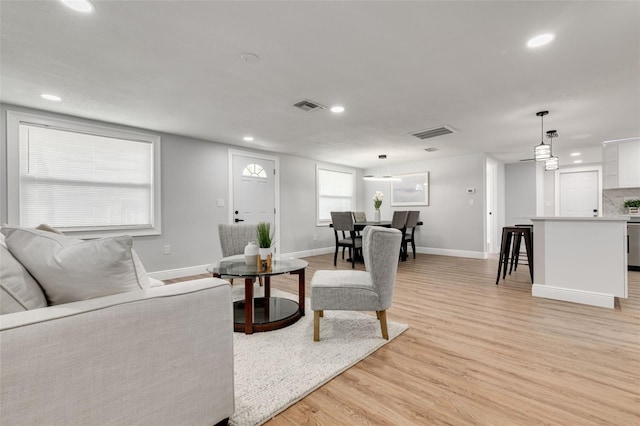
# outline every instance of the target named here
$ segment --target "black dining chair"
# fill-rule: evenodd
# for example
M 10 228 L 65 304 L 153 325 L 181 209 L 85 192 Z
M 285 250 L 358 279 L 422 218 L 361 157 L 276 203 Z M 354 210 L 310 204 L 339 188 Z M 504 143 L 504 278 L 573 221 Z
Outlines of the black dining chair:
M 332 221 L 334 232 L 336 246 L 334 256 L 334 266 L 337 266 L 337 257 L 340 247 L 348 248 L 352 264 L 352 268 L 355 268 L 355 260 L 358 253 L 362 248 L 362 238 L 356 235 L 352 212 L 331 212 Z
M 391 224 L 391 228 L 394 228 L 400 230 L 402 234 L 402 240 L 404 241 L 406 233 L 406 224 L 409 211 L 394 211 Z M 406 247 L 401 243 L 400 254 L 401 261 L 405 261 L 407 256 Z
M 408 213 L 407 220 L 405 226 L 405 231 L 403 235 L 402 246 L 406 257 L 408 253 L 407 247 L 408 243 L 411 243 L 413 255 L 414 260 L 416 258 L 415 235 L 415 231 L 419 221 L 420 211 L 409 211 Z

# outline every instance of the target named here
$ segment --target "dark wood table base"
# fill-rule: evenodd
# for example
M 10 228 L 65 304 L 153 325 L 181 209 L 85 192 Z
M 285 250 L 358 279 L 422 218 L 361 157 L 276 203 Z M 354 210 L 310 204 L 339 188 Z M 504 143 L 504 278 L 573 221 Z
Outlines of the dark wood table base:
M 288 326 L 298 321 L 302 316 L 298 303 L 292 300 L 284 298 L 268 297 L 259 297 L 253 299 L 253 305 L 251 309 L 253 313 L 252 332 L 259 332 L 275 330 Z M 244 300 L 233 302 L 234 310 L 234 331 L 239 332 L 246 332 L 246 325 L 245 318 L 247 303 Z
M 256 332 L 276 330 L 295 323 L 299 318 L 305 315 L 305 269 L 288 272 L 298 276 L 299 286 L 299 294 L 298 303 L 292 300 L 283 298 L 272 298 L 270 292 L 270 275 L 263 275 L 264 289 L 265 296 L 261 298 L 254 298 L 253 290 L 255 277 L 245 277 L 245 300 L 234 302 L 234 331 L 249 334 Z

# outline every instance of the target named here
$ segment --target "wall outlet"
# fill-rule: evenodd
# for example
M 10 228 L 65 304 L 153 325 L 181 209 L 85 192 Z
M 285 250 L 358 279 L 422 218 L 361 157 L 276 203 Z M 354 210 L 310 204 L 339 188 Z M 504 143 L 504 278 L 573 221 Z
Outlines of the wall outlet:
M 171 247 L 168 243 L 167 245 L 164 245 L 163 252 L 164 255 L 168 255 L 171 254 Z
M 317 241 L 318 237 L 318 236 L 317 234 L 313 234 L 313 240 L 316 241 Z
M 224 199 L 217 199 L 217 207 L 224 207 L 225 203 L 224 204 Z

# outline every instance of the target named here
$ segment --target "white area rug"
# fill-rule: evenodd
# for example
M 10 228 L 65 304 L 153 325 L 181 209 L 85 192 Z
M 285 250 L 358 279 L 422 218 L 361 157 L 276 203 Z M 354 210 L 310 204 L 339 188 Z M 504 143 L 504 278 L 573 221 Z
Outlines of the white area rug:
M 230 420 L 230 424 L 240 426 L 259 425 L 270 419 L 311 392 L 363 359 L 388 342 L 382 338 L 378 320 L 374 316 L 359 312 L 339 311 L 326 311 L 320 323 L 320 342 L 313 342 L 313 313 L 306 298 L 306 315 L 293 325 L 279 330 L 250 334 L 234 333 L 235 407 L 235 412 Z M 390 341 L 409 327 L 405 324 L 387 321 Z M 234 300 L 243 299 L 244 285 L 233 285 Z M 295 295 L 272 289 L 272 296 L 285 297 L 298 301 Z M 254 290 L 257 296 L 263 295 L 263 288 L 256 286 Z

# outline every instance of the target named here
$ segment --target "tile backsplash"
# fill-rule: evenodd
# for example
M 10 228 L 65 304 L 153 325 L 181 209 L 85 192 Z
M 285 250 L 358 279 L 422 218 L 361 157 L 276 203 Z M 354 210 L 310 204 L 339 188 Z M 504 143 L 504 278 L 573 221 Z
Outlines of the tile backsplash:
M 640 198 L 640 188 L 625 188 L 623 189 L 609 189 L 603 190 L 603 215 L 606 216 L 627 214 L 624 204 L 625 199 L 632 198 Z

